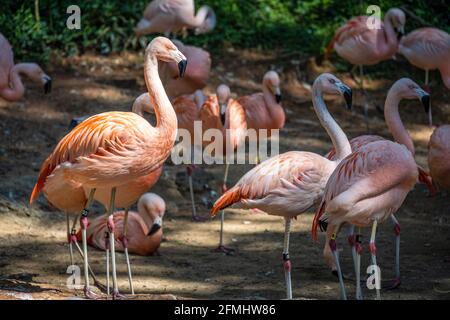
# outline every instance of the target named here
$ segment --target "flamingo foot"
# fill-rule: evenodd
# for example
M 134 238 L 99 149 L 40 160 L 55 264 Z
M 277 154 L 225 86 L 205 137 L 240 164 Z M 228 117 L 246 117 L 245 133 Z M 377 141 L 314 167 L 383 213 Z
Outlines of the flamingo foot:
M 219 245 L 216 249 L 212 250 L 212 252 L 219 253 L 225 253 L 227 255 L 233 255 L 235 251 L 235 249 L 227 247 L 223 245 Z
M 397 289 L 401 284 L 401 279 L 399 278 L 395 278 L 392 284 L 388 289 L 391 290 Z
M 121 294 L 118 290 L 113 290 L 112 295 L 112 299 L 115 300 L 124 300 L 128 299 L 125 295 Z
M 94 300 L 98 300 L 99 298 L 100 297 L 96 294 L 89 288 L 85 286 L 84 289 L 84 294 L 87 299 Z

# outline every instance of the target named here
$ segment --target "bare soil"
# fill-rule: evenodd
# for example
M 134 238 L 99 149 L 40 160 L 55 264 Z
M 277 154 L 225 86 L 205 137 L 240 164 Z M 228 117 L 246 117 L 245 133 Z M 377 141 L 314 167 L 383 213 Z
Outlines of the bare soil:
M 113 110 L 129 110 L 134 99 L 145 90 L 142 71 L 142 55 L 124 53 L 117 56 L 104 57 L 92 55 L 54 60 L 48 70 L 54 80 L 54 91 L 45 97 L 38 86 L 28 83 L 25 99 L 17 103 L 0 103 L 0 299 L 76 299 L 84 297 L 81 290 L 69 290 L 66 286 L 69 258 L 65 232 L 66 224 L 65 215 L 50 207 L 42 195 L 34 206 L 28 206 L 28 198 L 38 175 L 40 165 L 65 133 L 72 118 Z M 282 218 L 233 209 L 226 210 L 225 243 L 236 250 L 233 255 L 212 253 L 218 242 L 220 223 L 218 218 L 202 223 L 192 222 L 184 167 L 168 164 L 154 191 L 164 197 L 168 205 L 164 226 L 164 237 L 159 256 L 131 257 L 138 299 L 281 299 L 285 297 L 284 278 L 281 259 L 284 227 Z M 220 57 L 215 57 L 211 83 L 207 88 L 211 93 L 219 82 L 226 81 L 238 96 L 258 90 L 263 73 L 271 67 L 282 73 L 284 106 L 287 116 L 286 128 L 280 132 L 280 151 L 307 150 L 323 154 L 330 148 L 331 142 L 317 120 L 312 108 L 308 86 L 322 67 L 299 57 L 229 49 Z M 417 185 L 397 214 L 402 227 L 401 254 L 402 286 L 395 290 L 382 290 L 382 299 L 450 299 L 450 197 L 442 194 L 430 199 L 424 186 Z M 311 242 L 310 227 L 314 212 L 308 212 L 294 221 L 291 243 L 293 294 L 296 299 L 339 299 L 337 279 L 330 273 L 322 258 L 323 234 L 320 243 Z M 401 115 L 415 142 L 417 162 L 426 168 L 427 142 L 432 131 L 426 126 L 427 118 L 418 102 L 402 103 Z M 355 90 L 355 111 L 346 111 L 341 100 L 329 101 L 329 108 L 350 138 L 367 133 L 361 109 L 362 95 Z M 370 132 L 389 137 L 382 115 L 374 108 L 382 105 L 389 86 L 397 77 L 366 81 L 370 100 Z M 219 190 L 223 173 L 223 165 L 204 166 L 195 175 L 198 210 L 201 215 L 208 215 L 206 183 L 214 190 Z M 392 224 L 388 222 L 380 227 L 377 239 L 379 265 L 385 280 L 394 276 L 394 237 Z M 438 74 L 433 72 L 434 86 L 432 96 L 435 124 L 450 123 L 450 93 L 442 85 Z M 101 280 L 105 282 L 105 257 L 103 252 L 90 249 L 90 264 Z M 352 274 L 351 254 L 343 231 L 339 239 L 344 274 Z M 119 285 L 122 292 L 128 293 L 128 286 L 124 256 L 117 254 Z M 251 165 L 233 165 L 230 172 L 230 186 L 250 169 Z M 364 234 L 363 271 L 370 262 L 368 251 L 368 229 Z M 418 80 L 424 75 L 401 63 L 398 74 L 411 74 Z M 348 296 L 353 297 L 355 287 L 353 281 L 347 281 Z M 340 77 L 356 89 L 357 85 L 345 72 Z M 365 288 L 364 293 L 367 299 L 374 299 L 375 293 Z M 96 206 L 94 214 L 102 214 L 102 208 Z

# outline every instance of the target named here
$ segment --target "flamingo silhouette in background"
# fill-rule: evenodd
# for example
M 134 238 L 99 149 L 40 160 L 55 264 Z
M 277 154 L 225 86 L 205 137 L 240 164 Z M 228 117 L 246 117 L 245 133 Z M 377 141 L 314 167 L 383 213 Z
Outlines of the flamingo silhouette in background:
M 131 253 L 144 256 L 151 255 L 156 252 L 161 243 L 162 237 L 162 222 L 166 207 L 163 199 L 159 196 L 153 193 L 145 193 L 139 199 L 137 206 L 139 212 L 129 211 L 130 212 L 123 211 L 115 212 L 114 217 L 114 223 L 119 232 L 115 233 L 115 245 L 116 251 L 124 252 L 126 250 Z M 87 229 L 87 238 L 88 244 L 101 250 L 108 250 L 109 246 L 105 241 L 105 235 L 108 231 L 107 218 L 105 214 L 91 221 Z M 76 234 L 79 242 L 81 239 L 81 230 Z
M 189 29 L 194 29 L 196 34 L 200 34 L 209 32 L 215 28 L 216 22 L 216 16 L 211 7 L 205 5 L 199 8 L 195 16 L 195 9 L 194 0 L 152 0 L 143 12 L 143 17 L 136 26 L 135 31 L 137 36 L 154 33 L 164 33 L 168 37 L 170 33 L 175 33 Z
M 355 17 L 350 19 L 336 31 L 333 38 L 327 47 L 325 57 L 329 57 L 333 49 L 336 51 L 339 56 L 355 66 L 359 66 L 360 70 L 360 76 L 359 85 L 365 96 L 364 111 L 366 122 L 368 119 L 368 110 L 367 95 L 364 88 L 363 77 L 363 65 L 373 65 L 393 57 L 397 51 L 398 47 L 398 38 L 397 33 L 403 34 L 406 19 L 403 11 L 397 8 L 391 8 L 386 13 L 383 22 L 375 17 L 361 16 Z
M 193 94 L 198 90 L 203 89 L 207 84 L 209 79 L 211 67 L 211 58 L 208 52 L 200 48 L 193 46 L 185 45 L 180 41 L 174 40 L 173 42 L 186 57 L 189 62 L 184 75 L 180 80 L 177 63 L 159 63 L 159 72 L 167 94 L 172 101 L 176 98 L 182 95 L 189 95 Z
M 415 151 L 413 142 L 408 132 L 401 121 L 398 107 L 401 99 L 419 99 L 422 103 L 427 114 L 429 107 L 429 95 L 414 82 L 407 78 L 402 78 L 394 83 L 388 92 L 384 109 L 386 122 L 389 129 L 393 136 L 395 141 L 406 146 L 414 157 Z M 353 152 L 357 152 L 366 145 L 372 142 L 386 140 L 385 138 L 375 135 L 362 135 L 350 140 L 350 144 Z M 393 287 L 398 287 L 400 284 L 400 268 L 399 264 L 400 236 L 400 225 L 394 215 L 391 215 L 394 225 L 394 230 L 396 237 L 396 277 Z M 349 237 L 349 244 L 351 245 L 353 258 L 356 259 L 357 250 L 359 255 L 362 249 L 359 242 L 360 234 L 354 234 L 354 229 L 352 226 Z M 431 195 L 435 195 L 436 191 L 429 174 L 419 166 L 417 166 L 419 174 L 419 181 L 427 185 Z M 324 254 L 325 259 L 333 271 L 336 269 L 332 253 L 328 243 L 325 243 Z M 325 156 L 331 160 L 335 159 L 335 150 L 333 149 Z
M 328 111 L 322 96 L 323 94 L 344 95 L 348 107 L 351 107 L 351 90 L 332 74 L 324 73 L 315 80 L 312 88 L 314 109 L 322 125 L 330 137 L 337 152 L 337 160 L 331 161 L 320 155 L 311 152 L 293 151 L 281 154 L 265 160 L 248 172 L 230 189 L 223 194 L 216 202 L 211 211 L 211 215 L 216 215 L 218 211 L 233 205 L 240 208 L 261 210 L 271 215 L 277 215 L 285 218 L 285 235 L 283 257 L 286 285 L 287 298 L 292 299 L 291 276 L 291 264 L 289 254 L 289 241 L 291 222 L 293 218 L 317 205 L 320 201 L 328 178 L 341 160 L 351 153 L 350 144 L 345 134 L 332 117 Z
M 450 125 L 442 125 L 435 129 L 430 139 L 428 147 L 428 164 L 430 169 L 430 173 L 433 179 L 437 184 L 439 186 L 449 191 L 450 191 Z
M 14 57 L 11 45 L 9 43 L 5 37 L 0 32 L 0 97 L 8 101 L 12 102 L 20 100 L 23 96 L 25 91 L 25 88 L 20 77 L 23 75 L 35 82 L 43 84 L 45 94 L 50 93 L 52 83 L 51 79 L 36 63 L 24 63 L 14 64 Z
M 69 183 L 78 183 L 89 189 L 89 195 L 81 214 L 80 220 L 81 224 L 84 260 L 85 292 L 86 296 L 93 297 L 89 284 L 87 246 L 86 230 L 88 223 L 87 219 L 90 207 L 97 189 L 110 189 L 110 202 L 107 207 L 110 245 L 112 262 L 113 286 L 113 298 L 119 297 L 119 292 L 117 282 L 115 258 L 114 223 L 113 219 L 116 189 L 161 167 L 169 155 L 176 139 L 177 121 L 176 115 L 162 85 L 158 72 L 158 60 L 169 62 L 174 61 L 179 64 L 180 76 L 184 73 L 187 62 L 185 57 L 170 40 L 162 37 L 156 37 L 148 46 L 145 52 L 144 75 L 150 99 L 155 111 L 157 123 L 154 127 L 140 116 L 132 112 L 107 112 L 92 116 L 77 126 L 59 142 L 55 149 L 43 164 L 36 184 L 30 198 L 30 204 L 34 201 L 46 183 L 47 179 L 50 175 L 58 176 Z M 67 197 L 75 196 L 68 193 Z

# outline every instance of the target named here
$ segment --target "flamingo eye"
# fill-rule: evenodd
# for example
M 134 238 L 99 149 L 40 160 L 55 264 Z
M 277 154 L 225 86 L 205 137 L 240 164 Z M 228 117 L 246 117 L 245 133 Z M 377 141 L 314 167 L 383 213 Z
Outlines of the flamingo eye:
M 336 80 L 332 78 L 330 78 L 329 81 L 331 84 L 335 84 L 336 82 Z

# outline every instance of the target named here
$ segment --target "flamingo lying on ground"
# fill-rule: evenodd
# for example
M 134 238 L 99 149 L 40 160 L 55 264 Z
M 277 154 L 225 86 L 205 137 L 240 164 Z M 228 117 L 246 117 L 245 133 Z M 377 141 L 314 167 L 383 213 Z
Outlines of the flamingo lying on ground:
M 449 191 L 450 191 L 450 125 L 442 125 L 435 129 L 430 139 L 428 149 L 428 163 L 431 175 L 433 179 L 437 184 L 439 186 Z
M 384 18 L 384 22 L 374 17 L 362 16 L 355 17 L 351 19 L 337 30 L 332 40 L 327 47 L 326 52 L 326 58 L 330 55 L 334 48 L 338 55 L 355 66 L 359 65 L 360 71 L 360 85 L 365 97 L 364 110 L 366 121 L 368 110 L 367 97 L 364 89 L 363 78 L 363 65 L 373 65 L 385 60 L 392 58 L 397 51 L 398 45 L 398 38 L 397 33 L 403 34 L 406 17 L 403 11 L 397 8 L 390 8 L 387 12 Z M 379 28 L 375 27 L 378 23 Z
M 162 222 L 165 211 L 165 202 L 161 197 L 153 193 L 145 193 L 140 198 L 137 205 L 139 212 L 129 211 L 114 212 L 114 223 L 120 232 L 115 233 L 115 245 L 116 251 L 124 252 L 126 250 L 131 253 L 144 256 L 152 255 L 159 248 L 162 238 Z M 88 244 L 101 250 L 109 250 L 109 245 L 105 241 L 105 235 L 108 231 L 107 218 L 104 214 L 90 222 L 87 231 L 87 238 Z M 81 241 L 81 230 L 77 235 L 77 239 Z
M 177 47 L 186 57 L 189 62 L 184 75 L 180 80 L 178 67 L 176 63 L 159 63 L 159 72 L 167 94 L 172 101 L 176 98 L 182 95 L 189 95 L 204 88 L 207 84 L 209 79 L 211 67 L 211 61 L 210 54 L 206 51 L 198 47 L 185 45 L 181 41 L 174 40 L 173 42 Z
M 20 63 L 15 65 L 13 52 L 11 46 L 5 37 L 0 32 L 0 97 L 11 102 L 20 100 L 23 96 L 25 91 L 25 88 L 20 77 L 23 75 L 35 82 L 40 83 L 44 86 L 44 93 L 46 94 L 51 91 L 51 78 L 46 74 L 43 71 L 36 63 Z
M 215 28 L 216 22 L 216 16 L 211 7 L 205 5 L 199 8 L 195 16 L 195 9 L 194 0 L 152 0 L 143 13 L 143 17 L 139 22 L 135 30 L 137 36 L 154 33 L 164 33 L 168 37 L 170 33 L 174 33 L 188 29 L 194 29 L 196 34 L 200 34 L 209 32 Z
M 88 198 L 82 211 L 81 224 L 84 259 L 85 295 L 92 298 L 89 283 L 86 229 L 88 224 L 87 219 L 90 207 L 97 189 L 110 189 L 110 203 L 107 207 L 108 211 L 109 238 L 112 258 L 113 289 L 113 297 L 118 297 L 119 293 L 117 282 L 115 258 L 114 223 L 113 219 L 116 189 L 152 172 L 161 167 L 164 162 L 170 154 L 176 138 L 177 122 L 176 115 L 166 94 L 158 74 L 158 60 L 167 61 L 176 61 L 180 68 L 180 75 L 183 75 L 187 62 L 184 56 L 169 39 L 157 36 L 148 46 L 145 52 L 145 60 L 144 75 L 149 95 L 156 114 L 157 122 L 155 128 L 140 116 L 131 112 L 107 112 L 90 117 L 77 126 L 60 141 L 53 152 L 42 165 L 39 177 L 30 198 L 30 204 L 34 201 L 46 183 L 47 179 L 50 175 L 58 176 L 67 183 L 77 183 L 90 190 Z M 69 197 L 78 195 L 66 195 Z
M 414 157 L 415 151 L 413 142 L 408 132 L 405 128 L 400 118 L 399 109 L 399 104 L 402 99 L 419 99 L 423 105 L 427 114 L 430 102 L 429 95 L 414 82 L 407 78 L 402 78 L 394 83 L 387 94 L 384 111 L 386 123 L 396 142 L 405 145 Z M 375 135 L 362 135 L 350 140 L 350 144 L 353 152 L 357 152 L 366 145 L 372 142 L 386 140 L 385 138 Z M 396 277 L 393 287 L 400 286 L 400 269 L 399 265 L 400 235 L 400 226 L 394 215 L 391 215 L 394 225 L 394 231 L 396 235 Z M 419 174 L 419 181 L 427 185 L 431 195 L 435 195 L 436 191 L 429 174 L 419 166 L 417 166 Z M 349 237 L 349 243 L 352 248 L 352 253 L 355 260 L 356 258 L 356 250 L 361 251 L 361 245 L 355 241 L 360 239 L 360 234 L 354 234 L 354 229 L 352 226 Z M 332 253 L 328 243 L 325 243 L 324 254 L 325 259 L 334 272 L 336 266 L 334 263 Z M 333 148 L 326 156 L 328 159 L 333 160 L 335 157 L 335 151 Z
M 337 151 L 337 159 L 333 161 L 314 153 L 297 151 L 287 152 L 264 161 L 245 174 L 236 185 L 223 194 L 216 202 L 212 208 L 211 215 L 215 215 L 218 211 L 233 205 L 237 207 L 249 209 L 255 208 L 273 215 L 285 217 L 285 236 L 283 256 L 286 284 L 287 298 L 292 299 L 291 278 L 291 266 L 289 254 L 289 240 L 291 219 L 307 211 L 320 202 L 326 182 L 340 161 L 351 153 L 350 145 L 345 134 L 329 113 L 323 99 L 322 94 L 343 94 L 349 108 L 351 104 L 351 90 L 332 74 L 323 73 L 315 80 L 313 86 L 313 105 L 321 124 L 329 135 Z

